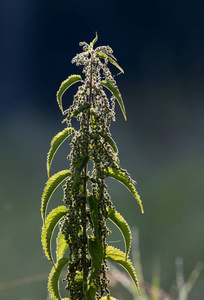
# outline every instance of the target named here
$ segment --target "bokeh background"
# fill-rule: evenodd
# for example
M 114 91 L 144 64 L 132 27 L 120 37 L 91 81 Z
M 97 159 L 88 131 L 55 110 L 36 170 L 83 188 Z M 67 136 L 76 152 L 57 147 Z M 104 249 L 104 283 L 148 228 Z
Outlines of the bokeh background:
M 41 247 L 40 236 L 41 225 L 40 210 L 40 200 L 46 177 L 46 157 L 52 137 L 64 128 L 61 115 L 55 96 L 61 82 L 74 73 L 78 74 L 82 70 L 71 64 L 72 57 L 81 51 L 79 41 L 92 41 L 97 30 L 99 38 L 97 45 L 111 45 L 118 62 L 125 71 L 125 75 L 118 75 L 116 79 L 125 103 L 128 119 L 126 123 L 118 106 L 116 122 L 111 126 L 112 134 L 118 146 L 121 166 L 127 169 L 137 182 L 137 188 L 145 207 L 145 215 L 140 214 L 139 207 L 127 190 L 121 184 L 110 182 L 110 193 L 115 206 L 128 221 L 130 225 L 139 228 L 141 257 L 145 280 L 150 283 L 155 260 L 159 262 L 161 273 L 161 284 L 163 289 L 168 292 L 172 283 L 175 279 L 175 260 L 178 256 L 183 258 L 185 280 L 189 277 L 197 262 L 204 262 L 204 185 L 204 138 L 204 101 L 204 2 L 200 0 L 177 1 L 147 0 L 130 1 L 112 0 L 94 1 L 42 0 L 0 0 L 0 63 L 1 69 L 0 92 L 0 142 L 0 185 L 0 299 L 33 300 L 46 299 L 47 295 L 45 275 L 50 271 L 51 265 L 44 257 Z M 52 172 L 64 169 L 67 163 L 68 144 L 65 144 L 55 157 Z M 204 272 L 202 272 L 196 284 L 189 295 L 189 299 L 204 300 Z M 60 205 L 62 193 L 60 189 L 52 200 L 53 206 Z M 72 102 L 72 89 L 63 99 L 65 107 Z M 121 240 L 120 232 L 115 231 L 112 240 Z M 36 276 L 36 282 L 20 285 Z M 118 70 L 111 66 L 112 74 L 117 74 Z M 119 243 L 114 246 L 122 247 Z

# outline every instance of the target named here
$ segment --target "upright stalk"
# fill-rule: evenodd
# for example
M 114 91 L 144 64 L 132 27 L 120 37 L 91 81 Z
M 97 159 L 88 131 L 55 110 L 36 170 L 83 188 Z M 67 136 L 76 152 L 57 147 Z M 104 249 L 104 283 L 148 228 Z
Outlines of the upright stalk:
M 70 169 L 61 171 L 49 178 L 43 193 L 41 208 L 43 222 L 42 235 L 42 243 L 47 257 L 54 265 L 48 280 L 48 288 L 53 300 L 59 300 L 58 280 L 62 269 L 67 265 L 67 274 L 65 279 L 67 283 L 66 289 L 69 294 L 69 300 L 110 300 L 108 287 L 107 270 L 107 260 L 118 262 L 126 269 L 132 278 L 139 292 L 138 281 L 132 265 L 128 258 L 131 240 L 131 234 L 128 224 L 115 208 L 108 193 L 108 187 L 105 182 L 106 177 L 112 177 L 125 185 L 137 200 L 143 213 L 143 209 L 140 198 L 135 188 L 135 183 L 131 178 L 128 172 L 120 167 L 117 147 L 112 137 L 109 129 L 111 121 L 115 119 L 115 101 L 118 102 L 126 119 L 125 109 L 122 98 L 115 81 L 107 65 L 109 62 L 122 72 L 124 71 L 117 63 L 112 50 L 109 46 L 103 46 L 93 49 L 98 37 L 97 36 L 90 44 L 80 43 L 83 47 L 83 52 L 75 56 L 72 62 L 83 66 L 84 81 L 80 75 L 71 75 L 62 83 L 57 94 L 57 100 L 63 115 L 67 115 L 66 119 L 67 127 L 53 138 L 47 159 L 48 177 L 49 175 L 51 162 L 59 146 L 69 137 L 69 142 L 71 149 L 68 159 L 70 160 Z M 125 253 L 107 244 L 107 235 L 111 233 L 106 224 L 108 218 L 122 231 L 126 249 Z M 64 205 L 57 207 L 46 216 L 46 211 L 49 200 L 56 187 L 65 180 L 64 189 Z M 75 82 L 82 82 L 74 98 L 73 104 L 64 112 L 62 105 L 62 94 Z M 55 261 L 53 258 L 50 243 L 53 232 L 57 224 L 59 224 L 59 234 L 57 238 L 57 256 Z M 72 126 L 72 118 L 76 118 L 80 125 L 80 130 L 75 130 Z M 108 90 L 113 94 L 109 100 L 103 88 Z M 88 161 L 92 161 L 92 168 L 88 171 Z M 90 186 L 86 187 L 88 181 Z M 68 254 L 65 252 L 68 247 Z
M 84 169 L 84 176 L 83 187 L 84 201 L 82 211 L 82 219 L 84 220 L 83 225 L 83 234 L 84 246 L 82 250 L 82 259 L 84 263 L 83 266 L 83 287 L 84 297 L 86 297 L 87 279 L 88 272 L 86 260 L 87 250 L 87 228 L 86 223 L 87 215 L 86 217 L 87 211 L 86 207 L 87 199 L 87 177 L 88 163 L 86 163 Z M 88 99 L 88 103 L 91 104 L 92 92 L 92 60 L 91 62 L 90 82 L 90 90 Z M 87 124 L 87 132 L 89 132 L 90 114 L 90 108 L 88 109 Z M 86 155 L 89 156 L 88 143 L 90 141 L 87 141 L 86 151 Z
M 90 90 L 89 94 L 88 103 L 91 104 L 92 94 L 92 53 L 91 55 L 91 59 L 90 66 L 91 64 L 90 79 Z M 84 169 L 84 173 L 85 175 L 83 188 L 84 194 L 85 196 L 87 193 L 87 172 L 88 164 L 87 162 Z M 87 130 L 89 133 L 90 114 L 90 107 L 88 110 L 88 115 Z M 88 150 L 88 146 L 87 144 L 86 150 L 86 154 L 89 155 Z

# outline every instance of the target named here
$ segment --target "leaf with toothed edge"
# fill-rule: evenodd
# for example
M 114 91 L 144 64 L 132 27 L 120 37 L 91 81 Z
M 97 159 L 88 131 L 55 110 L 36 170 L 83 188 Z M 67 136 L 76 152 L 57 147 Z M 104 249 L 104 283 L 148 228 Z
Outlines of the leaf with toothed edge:
M 58 149 L 63 142 L 74 132 L 74 128 L 70 127 L 71 128 L 67 128 L 60 132 L 56 135 L 54 137 L 51 142 L 51 146 L 47 156 L 47 172 L 49 178 L 50 169 L 53 158 Z
M 131 242 L 131 232 L 129 227 L 127 223 L 123 217 L 114 209 L 110 208 L 107 208 L 108 216 L 109 219 L 118 227 L 122 234 L 125 242 L 125 246 L 126 252 L 125 250 L 126 256 L 127 259 L 130 250 Z
M 113 178 L 117 180 L 126 186 L 126 187 L 133 195 L 136 199 L 138 203 L 140 206 L 141 212 L 144 213 L 144 211 L 143 207 L 142 202 L 139 195 L 136 190 L 135 186 L 130 182 L 129 181 L 125 173 L 120 171 L 116 169 L 110 168 L 109 167 L 108 172 L 105 170 L 104 169 L 104 174 L 108 177 L 109 177 Z
M 117 263 L 124 267 L 126 271 L 127 271 L 134 282 L 138 291 L 139 295 L 141 295 L 140 292 L 138 280 L 136 276 L 135 271 L 132 265 L 132 262 L 128 259 L 126 257 L 125 253 L 118 249 L 112 246 L 108 246 L 106 249 L 106 259 Z
M 117 87 L 113 85 L 110 81 L 103 80 L 102 82 L 101 80 L 101 85 L 102 85 L 108 89 L 116 98 L 120 106 L 123 113 L 123 115 L 125 119 L 126 120 L 127 120 L 126 116 L 125 109 L 122 97 Z
M 115 154 L 117 155 L 118 154 L 118 150 L 117 146 L 115 142 L 110 136 L 106 136 L 101 133 L 99 133 L 104 139 L 112 148 Z
M 61 300 L 61 297 L 59 291 L 59 281 L 60 275 L 63 269 L 68 262 L 68 259 L 66 258 L 61 258 L 57 263 L 55 267 L 54 265 L 50 273 L 48 281 L 48 290 L 53 300 Z M 70 299 L 68 298 L 63 298 L 66 299 Z
M 108 61 L 116 67 L 123 73 L 124 73 L 124 70 L 120 67 L 116 61 L 109 57 L 108 56 Z
M 52 195 L 55 190 L 67 177 L 71 175 L 71 172 L 68 170 L 64 170 L 57 173 L 48 179 L 48 180 L 44 189 L 41 201 L 41 215 L 44 223 L 46 211 L 48 203 Z
M 82 81 L 82 79 L 80 75 L 76 75 L 74 74 L 70 76 L 64 81 L 63 81 L 57 93 L 57 101 L 60 108 L 63 114 L 64 114 L 64 113 L 62 105 L 62 97 L 65 91 L 72 85 L 77 82 Z
M 68 245 L 65 239 L 65 238 L 64 234 L 60 231 L 59 231 L 56 242 L 57 246 L 56 251 L 56 257 L 57 261 L 62 258 L 65 252 L 68 247 Z
M 124 70 L 120 67 L 116 61 L 110 57 L 104 53 L 102 52 L 98 52 L 96 56 L 100 58 L 105 59 L 107 58 L 109 62 L 119 69 L 123 74 L 124 72 Z
M 42 232 L 41 237 L 43 247 L 46 257 L 54 264 L 51 251 L 51 239 L 55 228 L 58 223 L 62 217 L 66 215 L 67 211 L 67 208 L 64 206 L 59 206 L 51 211 L 47 217 L 45 221 L 45 223 L 42 228 Z

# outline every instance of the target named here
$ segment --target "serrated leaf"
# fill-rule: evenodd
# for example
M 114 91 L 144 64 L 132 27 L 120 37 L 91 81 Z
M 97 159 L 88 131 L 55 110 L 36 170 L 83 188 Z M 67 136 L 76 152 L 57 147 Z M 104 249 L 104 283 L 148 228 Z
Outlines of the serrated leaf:
M 98 38 L 97 32 L 96 31 L 96 36 L 92 42 L 90 43 L 90 47 L 93 48 L 94 44 L 97 42 Z
M 115 57 L 111 55 L 113 58 L 112 58 L 104 53 L 102 52 L 98 52 L 96 56 L 100 58 L 105 59 L 107 58 L 109 62 L 119 69 L 123 74 L 124 72 L 124 71 L 119 65 L 116 61 L 116 58 Z
M 103 135 L 102 133 L 99 133 L 104 139 L 112 148 L 115 154 L 117 155 L 118 154 L 118 150 L 117 146 L 115 142 L 111 137 Z
M 60 108 L 63 114 L 64 114 L 64 113 L 62 105 L 62 97 L 65 91 L 72 85 L 77 82 L 82 81 L 82 79 L 80 75 L 77 75 L 75 74 L 70 76 L 64 81 L 63 81 L 57 93 L 57 101 Z
M 57 134 L 58 135 L 55 135 L 51 142 L 51 146 L 47 156 L 47 172 L 49 178 L 49 174 L 52 161 L 55 154 L 62 143 L 67 139 L 69 135 L 74 132 L 74 128 L 67 128 L 65 129 Z
M 119 264 L 124 267 L 129 274 L 132 279 L 134 282 L 137 288 L 139 295 L 141 295 L 140 293 L 138 280 L 136 276 L 135 271 L 133 267 L 132 262 L 128 259 L 126 257 L 125 253 L 118 249 L 112 246 L 108 246 L 106 249 L 106 259 L 110 260 Z
M 90 210 L 91 216 L 92 221 L 94 226 L 94 233 L 97 238 L 98 238 L 98 200 L 96 196 L 92 195 L 91 194 L 88 198 L 88 202 Z
M 117 86 L 115 86 L 109 81 L 103 80 L 105 81 L 101 81 L 101 85 L 105 86 L 106 88 L 112 92 L 112 93 L 116 98 L 120 106 L 124 116 L 125 120 L 127 119 L 126 116 L 125 109 L 122 97 Z
M 105 175 L 109 177 L 111 177 L 117 180 L 126 186 L 128 189 L 133 195 L 136 199 L 141 208 L 141 212 L 144 213 L 144 211 L 143 207 L 142 202 L 139 195 L 136 190 L 135 186 L 130 182 L 125 174 L 119 170 L 110 168 L 108 170 L 108 173 L 105 169 L 104 171 Z
M 54 264 L 51 251 L 51 239 L 55 228 L 61 218 L 66 215 L 67 211 L 67 208 L 64 206 L 59 206 L 51 211 L 47 217 L 45 221 L 45 223 L 42 228 L 42 232 L 41 237 L 43 247 L 46 257 Z
M 92 268 L 92 272 L 90 278 L 90 282 L 94 279 L 95 279 L 100 270 L 103 257 L 103 246 L 101 241 L 96 239 L 97 238 L 91 237 L 89 240 L 88 246 L 90 255 L 91 256 Z
M 131 233 L 130 228 L 125 220 L 116 210 L 111 208 L 107 208 L 108 213 L 108 217 L 119 229 L 123 235 L 126 247 L 126 259 L 128 255 L 130 250 L 131 240 Z
M 65 252 L 68 247 L 68 245 L 65 239 L 65 238 L 64 234 L 60 231 L 59 232 L 57 238 L 56 246 L 57 245 L 56 251 L 56 255 L 57 261 L 62 258 Z
M 114 57 L 114 55 L 109 53 L 109 56 L 105 53 L 103 52 L 97 52 L 97 53 L 96 56 L 103 59 L 108 58 L 112 59 L 109 57 L 110 55 L 112 58 L 113 59 L 116 61 L 118 60 Z M 95 50 L 97 51 L 97 49 Z
M 46 209 L 49 201 L 53 193 L 58 186 L 72 173 L 68 170 L 64 170 L 57 173 L 48 179 L 48 180 L 44 189 L 41 201 L 41 215 L 44 223 L 45 217 Z
M 109 57 L 108 56 L 108 61 L 116 67 L 123 73 L 124 73 L 124 71 L 118 64 L 115 60 Z
M 67 258 L 61 258 L 57 263 L 55 267 L 54 265 L 49 276 L 48 283 L 48 290 L 53 300 L 61 300 L 60 294 L 59 291 L 59 281 L 60 275 L 65 265 L 67 264 L 68 260 Z M 64 299 L 68 299 L 70 298 L 66 298 Z

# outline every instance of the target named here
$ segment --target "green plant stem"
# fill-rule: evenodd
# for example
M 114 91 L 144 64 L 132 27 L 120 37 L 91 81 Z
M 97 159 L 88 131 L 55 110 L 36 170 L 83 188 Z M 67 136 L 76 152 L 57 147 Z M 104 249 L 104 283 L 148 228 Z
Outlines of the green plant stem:
M 82 220 L 84 220 L 83 225 L 83 234 L 84 244 L 84 248 L 82 252 L 82 259 L 84 263 L 83 266 L 83 273 L 84 291 L 84 295 L 86 295 L 86 289 L 87 289 L 86 285 L 88 272 L 87 270 L 86 255 L 87 251 L 86 247 L 87 243 L 86 224 L 86 206 L 87 188 L 87 179 L 88 163 L 87 163 L 84 168 L 84 177 L 83 188 L 84 198 L 82 210 Z M 92 61 L 91 59 L 91 63 L 90 82 L 90 90 L 89 94 L 88 103 L 91 103 L 92 95 Z M 90 115 L 90 109 L 89 107 L 88 114 L 87 131 L 89 131 Z M 87 143 L 86 151 L 86 155 L 90 154 L 89 153 L 88 149 L 88 145 Z M 91 53 L 91 57 L 92 59 L 92 55 Z
M 87 170 L 88 162 L 85 166 L 84 171 L 85 179 L 84 177 L 84 182 L 83 191 L 86 196 L 87 188 Z M 91 103 L 92 93 L 92 60 L 91 61 L 91 65 L 90 80 L 90 89 L 88 103 Z M 89 131 L 90 115 L 90 107 L 88 110 L 88 131 Z M 87 144 L 86 151 L 87 156 L 88 154 L 88 146 Z M 92 58 L 92 54 L 91 57 Z

